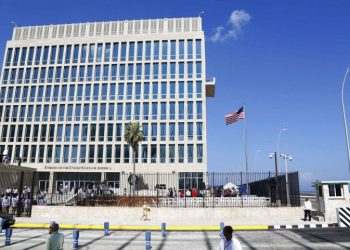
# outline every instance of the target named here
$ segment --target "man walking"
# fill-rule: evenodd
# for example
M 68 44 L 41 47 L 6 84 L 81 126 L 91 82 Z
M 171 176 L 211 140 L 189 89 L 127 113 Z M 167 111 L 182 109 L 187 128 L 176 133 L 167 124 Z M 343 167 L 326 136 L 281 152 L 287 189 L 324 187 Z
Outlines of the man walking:
M 240 243 L 235 237 L 234 239 L 232 235 L 233 233 L 233 228 L 230 226 L 225 226 L 223 229 L 223 235 L 217 248 L 217 250 L 242 250 L 241 244 Z
M 55 222 L 54 222 L 50 225 L 49 229 L 49 233 L 50 235 L 47 241 L 46 246 L 46 250 L 63 250 L 64 239 L 64 235 L 63 234 L 58 232 L 59 228 L 59 225 Z
M 305 222 L 308 216 L 309 220 L 310 222 L 311 220 L 311 216 L 312 204 L 311 202 L 307 197 L 304 202 L 304 220 Z

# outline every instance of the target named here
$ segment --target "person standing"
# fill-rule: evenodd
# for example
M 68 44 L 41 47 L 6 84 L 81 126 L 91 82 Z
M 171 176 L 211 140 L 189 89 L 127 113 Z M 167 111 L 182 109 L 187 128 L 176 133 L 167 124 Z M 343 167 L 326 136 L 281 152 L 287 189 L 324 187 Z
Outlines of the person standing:
M 46 250 L 63 250 L 64 239 L 64 235 L 63 234 L 58 232 L 59 228 L 59 226 L 57 223 L 53 222 L 50 226 L 49 229 L 49 233 L 50 235 L 46 243 Z
M 223 235 L 217 248 L 217 250 L 242 250 L 241 244 L 240 243 L 237 239 L 233 237 L 233 228 L 230 226 L 225 226 L 223 229 Z
M 140 219 L 144 218 L 144 220 L 148 220 L 148 217 L 150 212 L 150 208 L 146 202 L 145 200 L 143 207 L 142 206 L 143 212 L 143 214 L 141 218 Z
M 304 220 L 305 222 L 308 216 L 309 220 L 310 222 L 311 220 L 311 216 L 312 204 L 310 200 L 308 199 L 310 198 L 306 198 L 304 202 Z

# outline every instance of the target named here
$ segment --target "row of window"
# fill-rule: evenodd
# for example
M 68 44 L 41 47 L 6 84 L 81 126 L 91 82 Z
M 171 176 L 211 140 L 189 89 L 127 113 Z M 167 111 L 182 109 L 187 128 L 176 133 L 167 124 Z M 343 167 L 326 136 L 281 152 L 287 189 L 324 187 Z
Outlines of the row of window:
M 148 82 L 126 83 L 128 84 L 120 83 L 118 84 L 114 83 L 92 84 L 50 85 L 32 86 L 2 87 L 0 90 L 0 102 L 12 102 L 13 100 L 16 102 L 38 102 L 75 101 L 106 100 L 125 100 L 154 99 L 164 99 L 168 98 L 172 99 L 179 98 L 202 98 L 202 81 L 192 82 L 193 81 L 185 82 L 163 82 L 159 83 L 155 82 L 151 84 Z
M 18 157 L 22 158 L 23 163 L 128 163 L 132 162 L 130 146 L 128 145 L 110 145 L 105 145 L 34 145 L 14 145 L 7 146 L 10 158 L 12 161 Z M 168 144 L 170 145 L 162 144 L 158 145 L 154 144 L 150 145 L 141 145 L 140 150 L 138 149 L 136 153 L 136 162 L 143 163 L 203 163 L 203 144 L 176 144 Z
M 147 80 L 152 79 L 167 79 L 202 78 L 202 64 L 201 60 L 196 62 L 190 62 L 186 63 L 182 62 L 160 63 L 132 64 L 123 64 L 78 66 L 52 67 L 48 67 L 20 68 L 4 69 L 2 84 L 12 83 L 43 83 L 62 82 L 103 81 L 109 81 L 139 80 L 143 79 Z
M 120 123 L 116 124 L 110 124 L 62 124 L 40 125 L 36 124 L 32 125 L 2 125 L 1 138 L 1 142 L 47 142 L 45 141 L 54 142 L 76 142 L 80 141 L 84 142 L 88 141 L 93 142 L 98 141 L 102 142 L 107 141 L 124 141 L 123 135 L 125 134 L 126 126 Z M 142 123 L 142 129 L 144 136 L 144 141 L 182 141 L 186 140 L 190 141 L 194 140 L 201 141 L 203 138 L 203 124 L 200 122 L 195 123 L 189 122 L 186 123 L 181 122 L 177 123 Z
M 141 103 L 137 102 L 133 103 L 116 103 L 68 104 L 26 105 L 0 106 L 0 121 L 9 122 L 30 122 L 34 121 L 38 122 L 55 121 L 93 121 L 116 120 L 173 120 L 177 119 L 181 120 L 186 119 L 203 119 L 202 101 L 192 102 L 193 101 L 181 102 L 163 102 Z
M 202 54 L 202 47 L 200 39 L 195 40 L 182 40 L 142 41 L 138 41 L 106 43 L 78 44 L 70 45 L 25 47 L 7 48 L 5 66 L 15 65 L 64 64 L 75 63 L 96 62 L 138 61 L 146 60 L 189 59 L 195 58 L 200 59 Z

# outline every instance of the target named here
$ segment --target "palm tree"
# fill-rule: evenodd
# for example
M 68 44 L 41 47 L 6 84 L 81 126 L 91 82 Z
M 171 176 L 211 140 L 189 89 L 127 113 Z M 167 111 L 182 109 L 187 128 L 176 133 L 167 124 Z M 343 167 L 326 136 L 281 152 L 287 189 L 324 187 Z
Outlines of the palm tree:
M 124 137 L 125 141 L 127 141 L 129 145 L 132 149 L 133 161 L 133 175 L 135 178 L 135 163 L 136 149 L 139 143 L 142 142 L 144 137 L 141 125 L 137 122 L 131 122 L 127 124 L 126 131 Z M 133 195 L 135 195 L 135 187 L 136 185 L 135 180 L 133 177 Z

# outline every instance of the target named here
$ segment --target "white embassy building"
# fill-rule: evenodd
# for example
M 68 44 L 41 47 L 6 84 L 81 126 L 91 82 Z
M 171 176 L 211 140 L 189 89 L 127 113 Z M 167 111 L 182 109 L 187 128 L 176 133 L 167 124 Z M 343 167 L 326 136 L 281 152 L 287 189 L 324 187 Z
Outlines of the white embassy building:
M 117 21 L 24 27 L 15 27 L 11 40 L 7 41 L 1 74 L 0 95 L 0 152 L 7 150 L 11 162 L 15 162 L 17 157 L 21 157 L 23 166 L 32 167 L 38 169 L 38 179 L 40 188 L 52 192 L 61 184 L 73 187 L 87 182 L 107 180 L 110 186 L 119 189 L 132 170 L 132 161 L 131 150 L 123 138 L 127 122 L 136 121 L 142 124 L 145 140 L 138 146 L 136 172 L 143 173 L 169 173 L 175 175 L 177 180 L 189 178 L 190 187 L 198 185 L 198 180 L 207 170 L 207 149 L 206 99 L 215 95 L 215 79 L 206 81 L 205 42 L 201 17 L 185 18 Z M 182 184 L 170 184 L 179 188 Z

